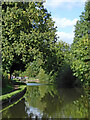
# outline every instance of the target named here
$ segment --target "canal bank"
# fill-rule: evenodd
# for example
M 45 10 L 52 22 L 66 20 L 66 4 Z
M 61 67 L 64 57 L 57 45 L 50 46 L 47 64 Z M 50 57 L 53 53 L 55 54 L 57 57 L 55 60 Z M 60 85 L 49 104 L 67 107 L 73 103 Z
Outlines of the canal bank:
M 4 95 L 0 96 L 0 102 L 3 106 L 4 105 L 17 100 L 23 96 L 25 94 L 26 90 L 26 86 L 24 86 L 14 91 Z
M 87 96 L 84 92 L 83 89 L 79 88 L 58 88 L 54 85 L 38 83 L 30 83 L 27 85 L 27 89 L 26 92 L 23 97 L 19 99 L 17 103 L 12 104 L 12 106 L 9 106 L 2 111 L 2 118 L 12 118 L 10 119 L 16 118 L 20 118 L 24 119 L 28 118 L 29 119 L 33 119 L 37 118 L 44 119 L 42 118 L 46 119 L 53 118 L 51 119 L 58 118 L 79 118 L 77 119 L 82 118 L 86 120 L 87 120 L 88 116 L 88 101 Z
M 8 92 L 7 90 L 7 93 L 4 94 L 0 96 L 0 106 L 3 106 L 1 105 L 6 106 L 7 106 L 15 102 L 21 98 L 21 96 L 22 98 L 26 91 L 26 84 L 20 81 L 14 81 L 16 80 L 12 81 L 13 85 L 14 85 L 14 89 Z
M 12 80 L 11 81 L 11 82 L 13 86 L 13 90 L 9 91 L 8 91 L 0 96 L 0 105 L 7 106 L 12 103 L 18 100 L 22 97 L 23 97 L 23 96 L 26 92 L 26 86 L 28 82 L 32 82 L 33 81 L 37 83 L 38 82 L 40 81 L 38 79 L 30 80 L 25 81 L 25 80 L 14 79 Z

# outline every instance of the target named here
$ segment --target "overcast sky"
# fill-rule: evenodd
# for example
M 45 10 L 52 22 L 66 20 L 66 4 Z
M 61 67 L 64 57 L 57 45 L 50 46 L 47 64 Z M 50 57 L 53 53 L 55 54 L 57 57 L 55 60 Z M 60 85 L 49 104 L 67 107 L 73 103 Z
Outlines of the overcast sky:
M 46 0 L 46 3 L 44 5 L 45 7 L 51 15 L 53 19 L 55 22 L 55 26 L 59 27 L 57 28 L 58 32 L 57 33 L 60 38 L 58 39 L 60 40 L 64 40 L 62 41 L 69 43 L 70 45 L 73 41 L 74 34 L 73 30 L 74 32 L 74 26 L 76 23 L 76 22 L 79 18 L 79 17 L 84 10 L 85 2 L 87 0 Z

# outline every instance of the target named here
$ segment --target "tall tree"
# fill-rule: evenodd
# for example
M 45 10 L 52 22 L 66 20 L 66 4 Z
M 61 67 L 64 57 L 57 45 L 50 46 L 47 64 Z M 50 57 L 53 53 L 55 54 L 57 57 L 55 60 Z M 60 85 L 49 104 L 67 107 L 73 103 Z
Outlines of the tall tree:
M 74 41 L 71 47 L 71 67 L 73 70 L 74 74 L 78 79 L 79 77 L 79 81 L 78 82 L 82 81 L 88 84 L 90 78 L 89 73 L 90 75 L 90 48 L 89 33 L 90 17 L 90 1 L 87 1 L 85 4 L 85 11 L 81 14 L 80 19 L 77 23 L 75 27 L 75 34 Z
M 39 51 L 43 53 L 43 59 L 45 59 L 45 56 L 48 49 L 49 51 L 50 46 L 54 46 L 54 45 L 57 40 L 56 33 L 56 27 L 54 27 L 54 22 L 51 17 L 51 14 L 44 8 L 43 3 L 44 2 L 29 2 L 25 3 L 21 2 L 13 3 L 15 2 L 3 2 L 2 5 L 2 62 L 3 70 L 6 71 L 10 72 L 10 74 L 15 70 L 13 69 L 18 69 L 16 68 L 23 70 L 25 69 L 25 65 L 29 62 L 34 60 L 35 56 L 36 55 L 40 52 Z
M 75 31 L 74 43 L 78 41 L 79 39 L 80 38 L 81 38 L 90 32 L 90 28 L 89 30 L 90 26 L 90 6 L 89 8 L 90 4 L 90 1 L 87 1 L 85 4 L 84 12 L 82 12 L 80 16 L 80 20 L 78 20 L 75 26 L 75 30 L 74 33 Z

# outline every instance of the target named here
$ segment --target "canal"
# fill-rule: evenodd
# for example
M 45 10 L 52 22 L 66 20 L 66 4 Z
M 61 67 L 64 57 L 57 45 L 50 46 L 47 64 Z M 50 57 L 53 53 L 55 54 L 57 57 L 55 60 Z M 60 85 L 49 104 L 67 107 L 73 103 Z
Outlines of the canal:
M 88 118 L 88 99 L 85 92 L 82 88 L 58 88 L 54 85 L 46 84 L 28 83 L 27 86 L 27 90 L 23 98 L 16 104 L 12 104 L 14 105 L 10 107 L 2 112 L 2 118 Z

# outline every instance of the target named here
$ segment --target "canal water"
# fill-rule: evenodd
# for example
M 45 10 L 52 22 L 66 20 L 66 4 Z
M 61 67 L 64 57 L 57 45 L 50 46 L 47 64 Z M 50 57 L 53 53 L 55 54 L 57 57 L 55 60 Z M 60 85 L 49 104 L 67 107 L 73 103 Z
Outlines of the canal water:
M 27 86 L 27 90 L 22 100 L 17 103 L 12 105 L 14 106 L 10 107 L 2 112 L 2 118 L 49 118 L 72 118 L 86 118 L 84 119 L 88 118 L 88 99 L 84 91 L 80 88 L 58 88 L 54 85 L 46 84 L 28 83 Z

